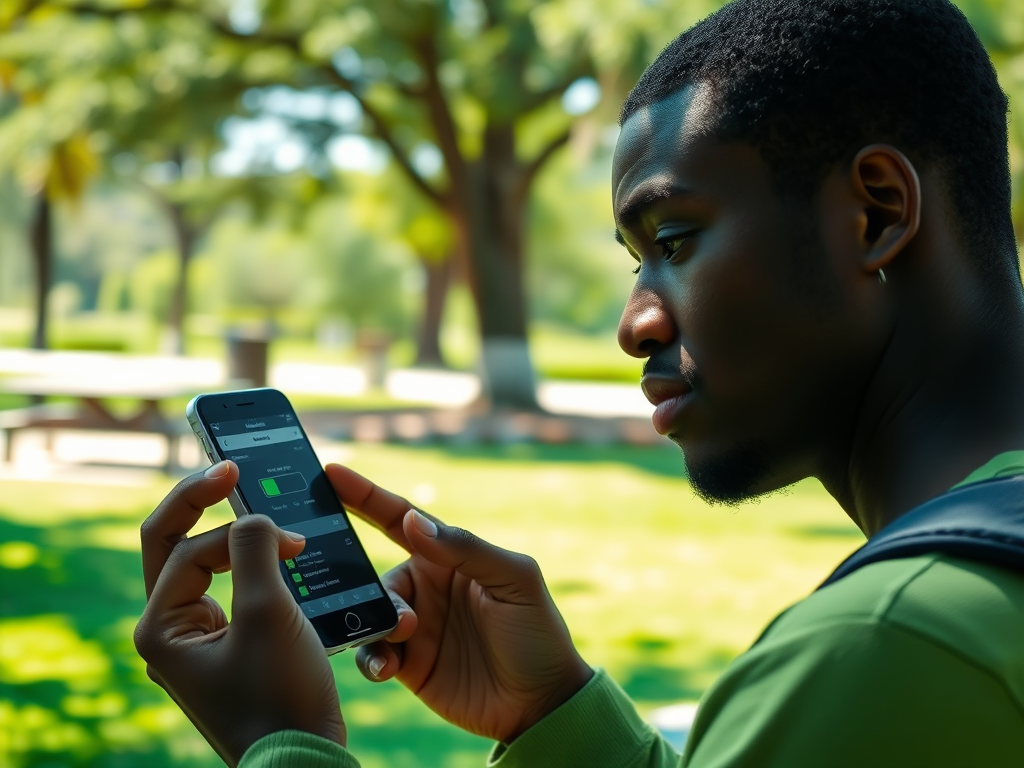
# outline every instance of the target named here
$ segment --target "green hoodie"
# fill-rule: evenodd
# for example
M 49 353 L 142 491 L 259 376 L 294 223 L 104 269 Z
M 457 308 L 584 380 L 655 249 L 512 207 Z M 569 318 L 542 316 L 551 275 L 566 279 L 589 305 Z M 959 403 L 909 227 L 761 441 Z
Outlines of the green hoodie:
M 974 768 L 1024 765 L 1024 575 L 936 554 L 874 563 L 813 594 L 777 616 L 749 651 L 737 658 L 703 698 L 682 756 L 638 716 L 629 698 L 602 670 L 580 692 L 512 743 L 496 745 L 487 764 L 496 768 L 553 768 L 573 766 L 592 768 L 802 768 L 885 767 Z M 286 731 L 264 737 L 247 751 L 239 768 L 358 768 L 358 761 L 342 746 L 307 733 Z M 1024 472 L 1024 450 L 999 455 L 956 486 Z

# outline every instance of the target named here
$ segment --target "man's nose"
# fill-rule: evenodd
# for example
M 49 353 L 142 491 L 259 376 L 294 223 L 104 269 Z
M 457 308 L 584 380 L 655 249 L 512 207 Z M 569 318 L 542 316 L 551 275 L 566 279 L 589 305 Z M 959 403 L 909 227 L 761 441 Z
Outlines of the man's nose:
M 625 308 L 618 328 L 617 337 L 620 347 L 629 355 L 639 358 L 649 357 L 658 350 L 670 344 L 676 336 L 675 324 L 658 295 L 651 291 L 637 288 L 631 296 Z

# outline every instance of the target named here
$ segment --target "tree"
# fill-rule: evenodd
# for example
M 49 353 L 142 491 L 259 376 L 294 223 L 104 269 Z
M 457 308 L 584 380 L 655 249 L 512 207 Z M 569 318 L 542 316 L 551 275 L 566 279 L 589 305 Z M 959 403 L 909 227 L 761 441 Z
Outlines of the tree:
M 1011 117 L 1008 128 L 1014 192 L 1013 219 L 1018 243 L 1024 243 L 1024 197 L 1019 193 L 1024 187 L 1024 166 L 1019 159 L 1024 153 L 1024 122 L 1020 118 L 1024 96 L 1024 6 L 1014 0 L 954 0 L 968 18 L 981 39 L 997 70 L 1001 86 L 1008 94 L 1011 104 Z
M 425 367 L 445 367 L 440 344 L 440 332 L 448 290 L 464 257 L 456 253 L 456 242 L 448 218 L 427 200 L 406 184 L 392 166 L 383 173 L 373 176 L 347 177 L 349 198 L 361 214 L 357 218 L 360 229 L 383 241 L 398 239 L 416 256 L 422 269 L 423 285 L 419 319 L 415 332 L 416 350 L 415 365 Z
M 0 170 L 14 174 L 35 202 L 29 226 L 28 240 L 33 262 L 36 294 L 32 347 L 44 350 L 48 345 L 48 300 L 53 274 L 53 231 L 52 214 L 54 203 L 63 200 L 74 203 L 79 200 L 89 180 L 97 171 L 97 160 L 86 138 L 88 107 L 82 108 L 81 100 L 65 82 L 54 87 L 17 66 L 9 58 L 0 61 L 0 115 L 5 118 L 0 125 Z M 0 17 L 0 33 L 6 33 L 17 26 L 22 16 L 36 4 L 28 3 L 23 7 L 11 3 Z
M 0 167 L 18 168 L 20 176 L 35 178 L 47 173 L 60 173 L 58 188 L 77 192 L 82 184 L 75 174 L 105 170 L 142 188 L 167 216 L 180 266 L 168 318 L 176 351 L 182 351 L 188 265 L 199 239 L 225 205 L 243 198 L 258 209 L 281 191 L 274 173 L 257 173 L 257 178 L 212 177 L 208 161 L 222 145 L 218 129 L 222 121 L 239 110 L 240 95 L 252 87 L 278 81 L 282 72 L 252 71 L 250 52 L 214 33 L 203 20 L 187 13 L 109 18 L 103 12 L 72 14 L 39 1 L 26 3 L 6 20 L 0 73 L 5 91 L 16 103 L 2 112 Z M 41 197 L 32 232 L 33 253 L 48 252 L 50 198 Z M 48 285 L 48 261 L 36 256 L 41 291 Z
M 154 0 L 148 3 L 62 4 L 81 14 L 161 19 L 185 16 L 202 21 L 211 32 L 249 52 L 250 67 L 278 75 L 282 83 L 300 87 L 330 87 L 350 92 L 361 106 L 365 131 L 384 144 L 409 183 L 448 217 L 458 251 L 464 254 L 482 333 L 483 364 L 494 404 L 535 407 L 534 384 L 527 343 L 527 305 L 523 278 L 525 214 L 532 184 L 548 160 L 569 140 L 574 116 L 563 109 L 562 100 L 575 85 L 599 83 L 608 105 L 616 102 L 618 94 L 673 30 L 716 4 L 695 0 L 678 12 L 674 4 L 653 2 L 639 7 L 606 0 L 587 2 L 580 0 L 322 0 L 304 3 L 265 0 L 257 17 L 233 21 L 225 5 L 174 0 Z

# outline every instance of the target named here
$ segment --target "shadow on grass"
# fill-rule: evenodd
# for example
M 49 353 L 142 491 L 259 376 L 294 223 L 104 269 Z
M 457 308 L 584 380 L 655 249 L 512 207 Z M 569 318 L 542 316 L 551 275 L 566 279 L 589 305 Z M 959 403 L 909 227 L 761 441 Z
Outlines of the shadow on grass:
M 699 700 L 710 680 L 717 678 L 734 659 L 734 653 L 723 648 L 702 659 L 699 664 L 686 668 L 671 662 L 676 643 L 672 639 L 638 636 L 631 641 L 638 662 L 619 669 L 617 673 L 618 682 L 631 698 L 637 701 L 664 703 Z
M 92 518 L 49 527 L 12 523 L 0 508 L 0 543 L 29 553 L 17 567 L 0 567 L 0 707 L 0 729 L 17 736 L 0 745 L 0 764 L 12 768 L 118 768 L 132 766 L 213 766 L 222 764 L 162 690 L 148 680 L 130 636 L 145 603 L 139 553 L 95 544 L 97 529 L 125 524 L 124 516 Z M 453 768 L 483 765 L 492 744 L 441 721 L 396 684 L 370 685 L 353 667 L 351 653 L 332 658 L 340 695 L 350 726 L 350 745 L 365 768 L 415 768 L 442 765 Z M 617 677 L 631 695 L 646 702 L 697 699 L 701 691 L 696 681 L 706 669 L 682 670 L 671 665 L 672 642 L 639 636 L 634 643 L 637 664 L 619 670 Z M 544 460 L 560 454 L 567 460 L 579 460 L 579 452 L 543 448 Z M 584 590 L 585 585 L 568 581 L 566 589 Z M 727 660 L 713 659 L 708 663 L 723 668 Z M 596 451 L 614 457 L 615 450 Z
M 571 444 L 567 445 L 526 444 L 461 446 L 455 445 L 432 445 L 427 449 L 454 459 L 498 461 L 528 461 L 548 464 L 569 463 L 615 463 L 631 466 L 642 471 L 674 478 L 685 478 L 686 474 L 679 450 L 667 442 L 664 446 L 592 445 Z
M 629 666 L 620 676 L 619 683 L 633 700 L 664 702 L 698 700 L 705 689 L 695 681 L 695 675 L 686 670 L 654 663 Z
M 37 553 L 35 561 L 22 567 L 1 569 L 0 612 L 5 651 L 0 656 L 0 698 L 8 704 L 5 725 L 18 735 L 4 746 L 12 752 L 0 755 L 0 761 L 15 768 L 22 766 L 170 766 L 182 763 L 167 742 L 143 722 L 168 702 L 166 695 L 147 680 L 131 641 L 131 632 L 145 604 L 139 554 L 94 546 L 54 545 L 55 532 L 64 541 L 84 540 L 89 528 L 98 524 L 125 522 L 123 518 L 95 518 L 86 523 L 69 523 L 53 529 L 19 525 L 0 518 L 0 541 Z M 190 764 L 202 766 L 220 763 L 210 755 L 191 755 Z
M 852 524 L 846 525 L 815 525 L 790 528 L 788 532 L 792 535 L 799 538 L 834 538 L 858 540 L 862 542 L 866 541 L 864 534 Z
M 0 542 L 34 554 L 33 561 L 18 568 L 0 567 L 0 730 L 13 736 L 0 742 L 0 764 L 6 768 L 113 768 L 223 765 L 162 690 L 148 680 L 130 636 L 146 602 L 138 553 L 86 544 L 92 527 L 124 523 L 124 517 L 92 518 L 47 529 L 9 522 L 0 508 Z M 396 685 L 371 685 L 356 672 L 349 653 L 335 659 L 340 699 L 354 713 L 350 727 L 351 745 L 365 768 L 415 768 L 440 765 L 457 767 L 484 765 L 491 743 L 448 725 L 416 703 L 410 694 Z M 376 712 L 378 722 L 360 722 L 359 710 Z

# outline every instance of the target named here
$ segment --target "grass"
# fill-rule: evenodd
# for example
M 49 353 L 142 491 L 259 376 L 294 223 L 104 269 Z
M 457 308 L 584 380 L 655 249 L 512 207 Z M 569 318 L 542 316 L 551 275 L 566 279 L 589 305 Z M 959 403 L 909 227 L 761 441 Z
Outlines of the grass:
M 666 449 L 513 446 L 506 448 L 427 449 L 333 445 L 321 447 L 322 460 L 341 460 L 444 517 L 504 546 L 534 554 L 586 660 L 609 669 L 644 711 L 661 704 L 698 697 L 735 655 L 746 647 L 775 613 L 813 589 L 837 561 L 859 544 L 858 532 L 818 485 L 810 482 L 741 509 L 711 508 L 696 500 L 680 473 L 678 456 Z M 0 762 L 6 766 L 204 766 L 219 762 L 172 702 L 148 680 L 131 644 L 131 632 L 145 601 L 137 549 L 138 525 L 173 481 L 132 488 L 21 481 L 5 482 L 0 502 Z M 482 765 L 490 744 L 441 722 L 394 682 L 375 686 L 361 679 L 346 652 L 333 658 L 353 750 L 366 768 Z M 376 564 L 383 570 L 399 561 L 401 552 L 376 533 L 357 526 Z M 232 519 L 224 505 L 207 512 L 204 528 Z M 212 591 L 225 605 L 230 599 L 230 578 L 217 577 Z

